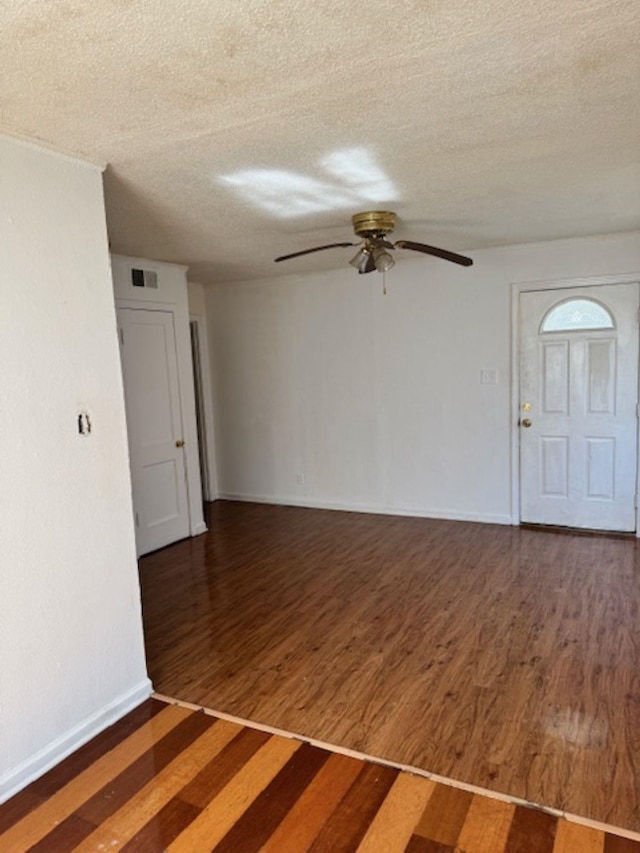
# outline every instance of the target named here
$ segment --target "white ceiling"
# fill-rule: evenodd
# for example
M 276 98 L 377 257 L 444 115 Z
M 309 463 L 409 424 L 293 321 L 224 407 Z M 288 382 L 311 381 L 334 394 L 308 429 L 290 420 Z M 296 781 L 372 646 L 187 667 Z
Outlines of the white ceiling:
M 358 4 L 335 0 L 309 4 L 300 0 L 164 0 L 4 0 L 0 2 L 1 130 L 109 165 L 105 178 L 109 234 L 114 251 L 190 264 L 190 278 L 207 283 L 343 266 L 354 251 L 341 248 L 274 266 L 273 257 L 322 243 L 351 238 L 350 215 L 361 210 L 390 208 L 399 214 L 396 238 L 411 238 L 457 250 L 636 229 L 640 227 L 640 11 L 636 0 L 418 0 Z

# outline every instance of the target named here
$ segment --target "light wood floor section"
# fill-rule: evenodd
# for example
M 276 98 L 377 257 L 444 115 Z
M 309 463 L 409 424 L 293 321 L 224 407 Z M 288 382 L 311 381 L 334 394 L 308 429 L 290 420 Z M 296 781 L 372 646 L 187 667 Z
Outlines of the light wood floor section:
M 350 853 L 558 853 L 640 853 L 640 843 L 599 829 L 581 826 L 532 808 L 494 800 L 389 767 L 332 752 L 288 737 L 266 733 L 198 711 L 188 710 L 151 699 L 0 808 L 0 850 L 6 853 L 121 850 L 130 853 L 200 853 L 213 850 L 217 853 Z
M 160 692 L 252 720 L 610 824 L 640 831 L 640 789 L 637 769 L 640 744 L 640 577 L 635 540 L 567 535 L 498 526 L 224 502 L 211 504 L 209 533 L 143 558 L 141 568 L 148 661 L 154 686 Z

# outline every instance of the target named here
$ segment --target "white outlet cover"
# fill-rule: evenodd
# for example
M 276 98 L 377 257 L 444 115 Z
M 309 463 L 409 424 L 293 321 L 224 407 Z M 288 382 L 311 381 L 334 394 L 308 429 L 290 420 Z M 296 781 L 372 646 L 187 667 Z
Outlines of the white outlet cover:
M 481 384 L 488 385 L 496 385 L 498 382 L 498 373 L 497 369 L 493 368 L 485 368 L 481 370 L 481 374 L 480 378 Z

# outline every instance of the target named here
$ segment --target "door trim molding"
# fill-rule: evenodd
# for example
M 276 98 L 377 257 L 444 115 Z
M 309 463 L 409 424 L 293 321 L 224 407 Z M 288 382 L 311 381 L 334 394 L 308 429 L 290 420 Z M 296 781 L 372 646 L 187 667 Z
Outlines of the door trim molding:
M 200 353 L 200 367 L 202 384 L 204 417 L 204 428 L 206 436 L 208 477 L 209 478 L 207 501 L 215 501 L 219 496 L 218 491 L 217 459 L 215 439 L 215 423 L 213 411 L 212 384 L 210 366 L 210 356 L 206 318 L 203 314 L 190 313 L 190 322 L 196 323 L 198 328 L 198 342 Z
M 520 413 L 520 294 L 529 291 L 545 291 L 574 288 L 596 287 L 607 285 L 640 283 L 640 272 L 596 276 L 534 281 L 511 282 L 511 522 L 513 526 L 520 526 L 520 431 L 518 424 Z M 640 428 L 638 434 L 636 489 L 640 489 Z M 636 538 L 640 538 L 640 509 L 636 506 Z M 640 387 L 637 394 L 640 402 Z

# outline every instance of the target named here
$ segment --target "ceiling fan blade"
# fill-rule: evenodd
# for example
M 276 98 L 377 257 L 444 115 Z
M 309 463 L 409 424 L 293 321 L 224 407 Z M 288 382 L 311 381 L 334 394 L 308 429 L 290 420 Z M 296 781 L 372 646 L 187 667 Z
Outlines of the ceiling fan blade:
M 474 263 L 471 258 L 446 250 L 416 242 L 404 240 L 400 240 L 395 243 L 396 248 L 405 248 L 441 258 L 464 266 L 470 266 Z
M 360 274 L 364 274 L 372 272 L 376 270 L 375 261 L 372 255 L 369 254 L 364 268 L 358 270 Z
M 324 245 L 278 257 L 274 261 L 278 262 L 309 254 L 327 249 L 338 247 L 348 247 L 358 245 L 352 242 L 339 242 L 341 243 L 336 243 Z

